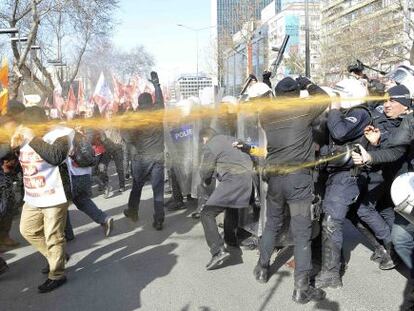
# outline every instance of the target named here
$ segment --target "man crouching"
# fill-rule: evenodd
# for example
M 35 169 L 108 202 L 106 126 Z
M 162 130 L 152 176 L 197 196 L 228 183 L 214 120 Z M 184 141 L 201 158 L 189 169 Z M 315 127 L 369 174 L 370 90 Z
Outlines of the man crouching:
M 253 165 L 249 155 L 231 146 L 236 139 L 230 136 L 218 135 L 212 128 L 205 128 L 199 133 L 204 145 L 202 162 L 200 169 L 201 181 L 204 186 L 209 185 L 215 177 L 219 182 L 217 186 L 207 201 L 200 215 L 205 234 L 206 240 L 213 258 L 206 266 L 207 270 L 215 269 L 231 256 L 224 247 L 224 241 L 219 233 L 215 218 L 222 212 L 228 209 L 236 209 L 248 207 L 252 189 L 252 173 Z M 235 224 L 233 224 L 235 229 L 237 224 L 237 218 Z

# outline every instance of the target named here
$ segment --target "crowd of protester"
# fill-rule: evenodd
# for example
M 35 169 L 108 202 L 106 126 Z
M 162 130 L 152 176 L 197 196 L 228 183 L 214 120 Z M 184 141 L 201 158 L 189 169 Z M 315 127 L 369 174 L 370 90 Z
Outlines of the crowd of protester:
M 190 115 L 177 114 L 180 132 L 171 131 L 167 125 L 157 122 L 133 129 L 121 129 L 111 122 L 114 112 L 96 110 L 93 118 L 100 118 L 109 124 L 107 128 L 71 128 L 64 122 L 55 123 L 44 136 L 38 136 L 34 128 L 48 120 L 45 110 L 39 107 L 27 107 L 15 100 L 9 100 L 7 114 L 1 117 L 0 123 L 10 140 L 0 145 L 0 253 L 19 246 L 9 235 L 13 218 L 21 208 L 20 231 L 23 237 L 47 259 L 48 265 L 42 271 L 49 275 L 38 288 L 41 293 L 52 291 L 66 282 L 64 268 L 69 256 L 65 251 L 65 243 L 74 239 L 68 209 L 70 202 L 102 227 L 105 236 L 111 236 L 114 221 L 92 201 L 92 185 L 96 182 L 105 199 L 110 199 L 113 191 L 126 192 L 126 180 L 132 179 L 132 187 L 124 215 L 132 221 L 138 222 L 142 188 L 149 180 L 153 193 L 153 228 L 163 230 L 166 209 L 173 211 L 186 208 L 196 195 L 199 204 L 193 216 L 200 219 L 212 257 L 206 266 L 207 270 L 218 269 L 231 255 L 227 247 L 246 246 L 250 249 L 258 248 L 260 256 L 252 272 L 259 283 L 266 283 L 271 276 L 271 256 L 284 245 L 293 244 L 295 265 L 293 300 L 298 303 L 323 300 L 326 295 L 324 288 L 342 288 L 342 275 L 346 263 L 342 255 L 345 218 L 349 220 L 369 242 L 373 250 L 372 258 L 381 270 L 390 270 L 401 264 L 413 271 L 414 225 L 394 210 L 390 192 L 392 181 L 401 174 L 412 171 L 411 147 L 413 122 L 411 86 L 391 79 L 379 83 L 358 72 L 353 76 L 340 81 L 332 88 L 319 87 L 306 77 L 284 77 L 272 89 L 269 72 L 263 75 L 263 84 L 255 78 L 238 104 L 228 98 L 215 116 L 198 123 L 198 131 Z M 145 113 L 164 109 L 165 105 L 157 74 L 150 74 L 156 94 L 142 93 L 138 99 L 138 112 Z M 258 100 L 266 102 L 257 119 L 240 119 L 234 106 Z M 401 309 L 408 310 L 413 307 L 412 275 L 409 275 L 407 296 Z M 247 233 L 241 216 L 251 209 L 256 229 Z M 115 165 L 118 180 L 117 187 L 112 187 L 107 173 L 112 160 Z M 247 136 L 260 136 L 259 130 L 264 133 L 267 142 L 261 146 L 249 140 Z M 166 173 L 172 190 L 172 198 L 164 204 Z M 220 234 L 215 218 L 222 212 L 224 234 Z M 116 113 L 134 112 L 131 106 L 124 102 Z M 237 128 L 247 127 L 254 124 L 251 134 L 238 132 Z M 0 275 L 9 268 L 0 256 Z M 184 150 L 189 144 L 191 148 L 190 161 Z M 267 193 L 263 198 L 262 184 L 267 184 Z M 171 134 L 175 150 L 167 144 Z M 170 159 L 167 169 L 165 164 L 166 152 Z M 283 104 L 284 100 L 291 103 L 287 109 Z M 383 98 L 371 100 L 374 95 Z M 197 165 L 185 167 L 189 162 Z

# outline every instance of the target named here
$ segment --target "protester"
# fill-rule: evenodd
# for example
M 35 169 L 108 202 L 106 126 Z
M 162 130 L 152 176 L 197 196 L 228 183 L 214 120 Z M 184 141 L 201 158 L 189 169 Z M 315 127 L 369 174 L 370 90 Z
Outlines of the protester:
M 211 128 L 204 128 L 200 133 L 200 139 L 202 139 L 204 146 L 200 172 L 202 183 L 206 187 L 211 184 L 213 177 L 217 179 L 218 185 L 214 190 L 207 200 L 201 212 L 201 222 L 203 226 L 206 240 L 212 254 L 212 258 L 206 266 L 207 270 L 211 270 L 216 268 L 222 264 L 230 255 L 224 247 L 224 241 L 219 234 L 215 219 L 219 214 L 225 211 L 249 207 L 252 188 L 252 173 L 253 165 L 249 156 L 233 146 L 233 143 L 237 140 L 233 137 L 224 135 L 219 135 Z M 237 212 L 235 216 L 227 214 L 224 221 L 225 232 L 229 235 L 232 231 L 232 237 L 226 237 L 236 244 Z
M 153 191 L 154 199 L 154 216 L 153 227 L 157 230 L 162 230 L 165 216 L 164 207 L 164 143 L 163 120 L 154 120 L 154 122 L 145 128 L 134 130 L 127 133 L 127 142 L 130 146 L 133 184 L 128 203 L 128 208 L 124 210 L 124 215 L 134 221 L 138 221 L 138 212 L 141 196 L 142 189 L 147 179 L 150 179 Z M 160 109 L 164 109 L 164 102 L 157 74 L 153 71 L 151 75 L 155 90 L 155 103 L 153 103 L 151 94 L 144 92 L 138 98 L 139 107 L 138 112 L 147 113 Z
M 91 139 L 87 133 L 81 129 L 77 129 L 75 132 L 71 150 L 67 162 L 70 176 L 72 196 L 73 202 L 76 208 L 88 215 L 94 222 L 102 226 L 105 236 L 108 237 L 112 230 L 113 222 L 113 218 L 108 216 L 105 212 L 98 208 L 91 198 L 92 192 L 92 167 L 96 161 L 93 147 L 89 142 Z M 68 217 L 65 231 L 65 235 L 73 236 L 73 232 L 71 224 Z M 68 134 L 73 130 L 67 128 Z
M 100 172 L 105 191 L 105 198 L 109 198 L 111 188 L 109 184 L 108 169 L 110 161 L 114 161 L 118 177 L 119 183 L 119 191 L 124 193 L 125 189 L 124 154 L 125 146 L 120 130 L 116 128 L 110 127 L 104 130 L 102 134 L 102 142 L 105 148 L 105 152 L 100 160 L 100 164 L 103 166 Z M 112 117 L 112 111 L 108 110 L 105 114 L 107 122 L 110 124 Z
M 70 196 L 70 187 L 67 169 L 63 164 L 67 158 L 69 150 L 69 137 L 62 134 L 59 129 L 50 130 L 43 138 L 36 136 L 32 128 L 24 127 L 43 123 L 47 121 L 45 113 L 41 108 L 33 107 L 26 109 L 24 113 L 23 126 L 17 128 L 11 140 L 11 147 L 19 153 L 19 160 L 22 166 L 24 175 L 25 198 L 20 225 L 20 231 L 24 238 L 38 250 L 48 260 L 49 271 L 47 280 L 38 287 L 40 293 L 50 292 L 64 284 L 66 280 L 64 271 L 65 265 L 65 247 L 64 232 L 66 217 Z

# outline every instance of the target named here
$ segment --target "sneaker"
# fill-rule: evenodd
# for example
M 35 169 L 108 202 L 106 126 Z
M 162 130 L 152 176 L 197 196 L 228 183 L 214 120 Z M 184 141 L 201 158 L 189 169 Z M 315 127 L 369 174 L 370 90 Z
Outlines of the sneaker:
M 370 260 L 376 262 L 376 263 L 380 263 L 382 260 L 383 255 L 385 251 L 385 249 L 382 245 L 378 247 L 377 246 L 374 251 L 370 258 Z
M 175 201 L 168 204 L 167 210 L 170 211 L 175 211 L 179 210 L 186 209 L 186 205 L 181 201 L 182 202 Z
M 229 251 L 228 253 L 224 248 L 221 248 L 219 252 L 217 254 L 213 255 L 210 261 L 206 266 L 207 271 L 208 270 L 212 270 L 217 268 L 222 265 L 225 261 L 229 259 L 230 255 Z
M 108 237 L 110 234 L 112 230 L 113 226 L 113 218 L 110 217 L 109 219 L 108 217 L 104 224 L 102 224 L 102 226 L 104 230 L 105 237 Z
M 246 250 L 254 250 L 258 248 L 258 238 L 256 236 L 252 236 L 242 241 L 240 244 L 241 247 Z
M 191 217 L 194 219 L 200 219 L 201 216 L 199 211 L 194 211 L 196 212 L 191 213 Z
M 63 277 L 63 278 L 56 280 L 47 279 L 44 283 L 39 286 L 38 285 L 38 289 L 39 293 L 45 293 L 50 292 L 54 290 L 63 285 L 67 281 L 66 277 Z
M 105 188 L 104 197 L 106 199 L 108 199 L 110 196 L 111 188 L 110 186 L 106 186 Z
M 123 212 L 125 217 L 126 217 L 130 219 L 134 222 L 137 222 L 138 220 L 138 212 L 137 210 L 125 209 Z

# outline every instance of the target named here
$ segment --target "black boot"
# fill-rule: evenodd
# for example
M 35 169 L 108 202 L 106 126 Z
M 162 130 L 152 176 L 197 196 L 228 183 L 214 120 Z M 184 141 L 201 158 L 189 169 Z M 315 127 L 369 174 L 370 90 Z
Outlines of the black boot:
M 322 268 L 320 273 L 316 276 L 315 281 L 315 288 L 326 288 L 328 287 L 333 288 L 339 288 L 343 286 L 340 274 L 341 260 L 341 251 L 332 241 L 329 237 L 329 234 L 325 233 L 326 229 L 324 227 L 322 234 Z
M 382 258 L 379 264 L 379 268 L 382 270 L 389 270 L 394 268 L 395 266 L 395 264 L 391 256 L 392 248 L 392 243 L 390 242 L 386 244 L 385 243 L 385 248 L 383 252 Z
M 259 261 L 254 269 L 253 273 L 255 277 L 255 278 L 258 282 L 263 284 L 267 283 L 269 276 L 269 267 L 268 265 L 266 266 L 261 265 Z
M 218 267 L 224 263 L 230 257 L 230 253 L 226 251 L 226 250 L 223 246 L 219 251 L 219 252 L 212 256 L 211 260 L 210 261 L 206 266 L 207 271 L 208 270 L 212 270 Z
M 311 301 L 320 301 L 326 298 L 326 292 L 321 289 L 317 289 L 309 285 L 309 276 L 304 276 L 306 277 L 302 277 L 295 280 L 295 288 L 293 292 L 292 299 L 295 302 L 301 304 L 305 304 Z

